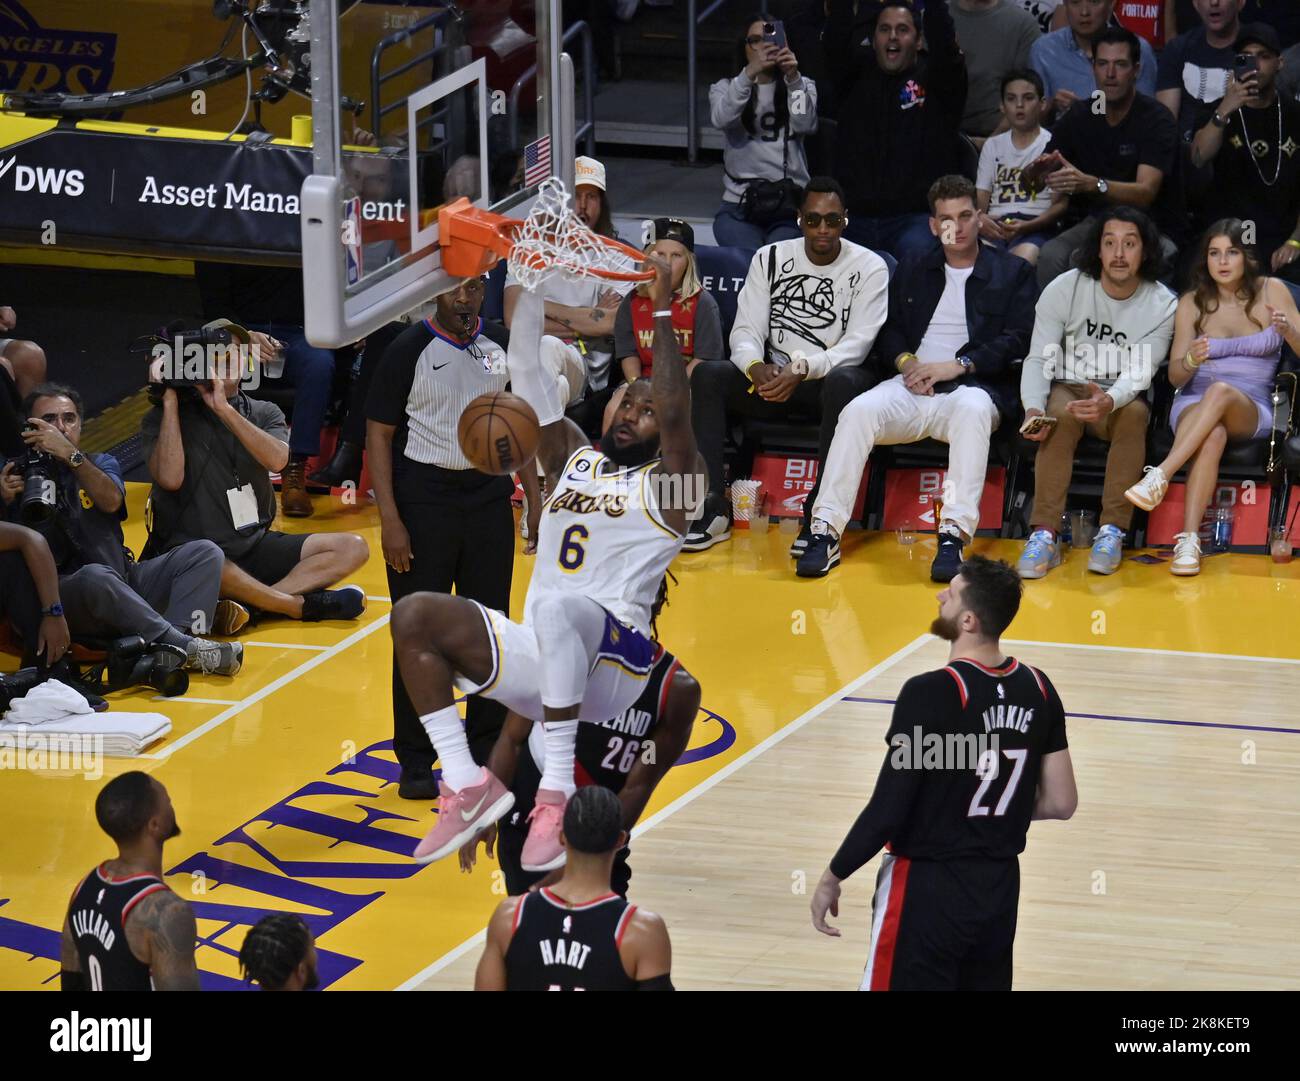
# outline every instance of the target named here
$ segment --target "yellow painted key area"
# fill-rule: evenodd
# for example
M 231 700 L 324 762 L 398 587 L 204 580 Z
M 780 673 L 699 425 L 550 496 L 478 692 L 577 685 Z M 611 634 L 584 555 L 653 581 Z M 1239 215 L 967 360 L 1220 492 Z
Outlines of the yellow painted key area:
M 1214 555 L 1195 579 L 1127 559 L 1112 578 L 1089 575 L 1079 551 L 1042 581 L 1029 583 L 1006 650 L 1044 669 L 1062 690 L 1081 803 L 1071 823 L 1035 823 L 1024 857 L 1016 987 L 1300 987 L 1300 954 L 1293 932 L 1300 846 L 1300 562 L 1276 567 L 1263 555 Z M 187 697 L 166 701 L 138 692 L 112 695 L 113 709 L 164 712 L 174 729 L 138 759 L 105 759 L 101 777 L 47 769 L 0 769 L 0 989 L 57 988 L 58 933 L 69 896 L 82 875 L 115 850 L 94 822 L 93 799 L 108 776 L 144 768 L 168 786 L 182 831 L 163 854 L 170 887 L 201 907 L 199 965 L 215 986 L 238 979 L 237 952 L 249 925 L 270 909 L 317 916 L 322 982 L 332 989 L 469 986 L 478 949 L 475 939 L 502 894 L 490 860 L 463 874 L 454 859 L 419 869 L 405 854 L 431 823 L 432 805 L 397 798 L 392 752 L 375 747 L 391 739 L 389 607 L 376 510 L 318 496 L 316 517 L 278 528 L 360 531 L 373 555 L 355 581 L 373 599 L 357 623 L 306 624 L 270 619 L 244 634 L 245 667 L 237 678 L 194 677 Z M 891 702 L 906 675 L 945 663 L 946 649 L 926 635 L 939 588 L 928 580 L 933 540 L 903 547 L 892 534 L 849 534 L 840 566 L 826 580 L 798 580 L 786 551 L 793 536 L 775 529 L 677 559 L 661 640 L 703 684 L 703 703 L 687 763 L 674 768 L 654 796 L 632 850 L 632 898 L 665 915 L 674 941 L 674 980 L 679 987 L 854 987 L 865 957 L 874 864 L 846 885 L 843 941 L 816 936 L 807 920 L 808 892 L 869 793 L 882 755 Z M 131 485 L 128 542 L 139 551 L 145 487 Z M 532 563 L 519 546 L 511 613 L 519 617 Z M 1020 543 L 977 539 L 973 551 L 1015 560 Z

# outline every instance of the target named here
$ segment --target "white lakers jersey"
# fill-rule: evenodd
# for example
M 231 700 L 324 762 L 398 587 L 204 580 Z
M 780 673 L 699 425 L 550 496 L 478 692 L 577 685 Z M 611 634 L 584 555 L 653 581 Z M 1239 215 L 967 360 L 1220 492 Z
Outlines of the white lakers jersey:
M 634 468 L 618 468 L 597 449 L 583 448 L 572 454 L 542 512 L 535 565 L 524 609 L 524 622 L 531 622 L 531 611 L 539 596 L 554 592 L 579 593 L 602 605 L 618 619 L 649 636 L 650 612 L 665 572 L 681 548 L 684 538 L 664 524 L 658 503 L 658 474 L 651 475 L 658 458 Z

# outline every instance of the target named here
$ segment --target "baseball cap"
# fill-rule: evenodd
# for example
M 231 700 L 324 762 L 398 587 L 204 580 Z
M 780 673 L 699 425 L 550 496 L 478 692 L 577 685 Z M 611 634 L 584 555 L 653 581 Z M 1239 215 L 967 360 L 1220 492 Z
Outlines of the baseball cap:
M 1257 44 L 1262 46 L 1278 57 L 1283 53 L 1278 32 L 1271 26 L 1264 23 L 1251 23 L 1242 25 L 1233 49 L 1239 52 L 1248 44 Z
M 684 245 L 688 251 L 694 252 L 694 235 L 692 227 L 681 219 L 664 217 L 653 220 L 651 242 L 666 239 L 676 241 Z
M 590 185 L 606 192 L 606 168 L 602 163 L 591 157 L 582 156 L 575 159 L 574 187 L 581 185 Z

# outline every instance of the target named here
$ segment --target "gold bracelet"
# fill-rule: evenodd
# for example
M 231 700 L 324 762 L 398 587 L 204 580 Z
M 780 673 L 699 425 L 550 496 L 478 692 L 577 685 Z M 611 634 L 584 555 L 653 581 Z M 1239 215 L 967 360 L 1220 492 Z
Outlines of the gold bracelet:
M 1293 237 L 1288 239 L 1284 242 L 1287 246 L 1291 246 L 1295 248 L 1300 249 L 1300 240 Z
M 1183 359 L 1186 366 L 1193 371 L 1199 368 L 1203 362 L 1194 360 L 1192 350 L 1189 349 L 1187 353 Z
M 895 363 L 896 370 L 901 374 L 906 363 L 910 360 L 914 360 L 918 359 L 912 352 L 903 352 L 897 357 Z

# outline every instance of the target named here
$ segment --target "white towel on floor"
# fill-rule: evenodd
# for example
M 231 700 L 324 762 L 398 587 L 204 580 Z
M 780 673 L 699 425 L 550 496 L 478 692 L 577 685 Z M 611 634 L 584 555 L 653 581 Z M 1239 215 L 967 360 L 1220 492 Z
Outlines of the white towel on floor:
M 171 721 L 162 714 L 109 711 L 68 717 L 43 723 L 38 725 L 0 721 L 0 746 L 14 750 L 24 747 L 30 752 L 34 747 L 50 748 L 69 743 L 79 746 L 84 754 L 100 750 L 104 755 L 129 757 L 141 754 L 145 748 L 161 739 L 171 731 Z
M 13 701 L 4 716 L 6 722 L 27 725 L 37 725 L 70 717 L 94 713 L 85 698 L 71 687 L 55 679 L 49 679 L 35 687 L 22 697 Z

